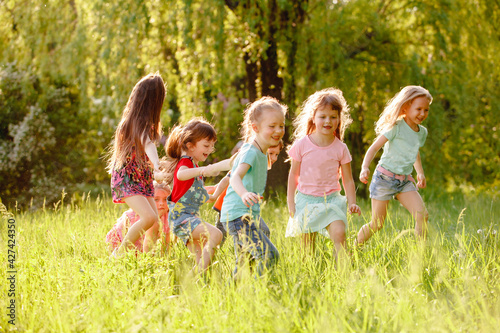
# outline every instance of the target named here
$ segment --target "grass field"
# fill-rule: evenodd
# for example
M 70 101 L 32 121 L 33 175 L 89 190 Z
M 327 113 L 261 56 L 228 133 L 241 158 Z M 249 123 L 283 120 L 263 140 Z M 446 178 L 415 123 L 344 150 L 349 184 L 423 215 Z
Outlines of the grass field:
M 429 237 L 425 244 L 417 242 L 412 234 L 413 224 L 408 213 L 395 202 L 391 202 L 388 219 L 384 229 L 373 237 L 362 250 L 354 251 L 346 270 L 336 269 L 332 256 L 333 245 L 325 239 L 318 241 L 316 256 L 303 256 L 298 239 L 284 238 L 287 219 L 285 197 L 276 198 L 265 205 L 262 215 L 271 228 L 271 239 L 280 251 L 280 260 L 275 270 L 261 278 L 248 277 L 235 285 L 231 278 L 234 262 L 232 240 L 228 241 L 216 255 L 215 263 L 207 276 L 197 278 L 188 274 L 193 264 L 187 249 L 180 244 L 175 244 L 167 255 L 133 255 L 114 261 L 109 259 L 104 237 L 125 206 L 112 204 L 109 197 L 91 199 L 84 195 L 65 199 L 56 206 L 32 212 L 15 212 L 16 234 L 15 326 L 10 324 L 8 314 L 10 282 L 8 278 L 8 219 L 2 218 L 0 226 L 1 272 L 0 331 L 45 332 L 167 332 L 172 331 L 245 332 L 495 332 L 500 328 L 500 198 L 496 195 L 466 196 L 454 194 L 440 196 L 423 192 L 431 216 Z M 348 241 L 352 245 L 358 228 L 369 218 L 369 202 L 361 201 L 363 216 L 349 218 Z M 213 223 L 215 215 L 208 204 L 202 213 L 207 220 Z

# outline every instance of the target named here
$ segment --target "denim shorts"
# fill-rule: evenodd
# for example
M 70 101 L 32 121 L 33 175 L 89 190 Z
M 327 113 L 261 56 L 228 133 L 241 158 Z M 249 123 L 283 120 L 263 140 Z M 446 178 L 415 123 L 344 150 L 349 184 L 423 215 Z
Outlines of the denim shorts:
M 418 191 L 414 183 L 410 180 L 399 180 L 387 175 L 383 174 L 376 169 L 369 187 L 370 193 L 370 198 L 382 201 L 387 201 L 396 196 L 397 194 L 407 192 L 414 191 Z
M 275 246 L 269 239 L 265 233 L 269 233 L 269 229 L 262 218 L 260 216 L 258 221 L 253 220 L 251 216 L 245 215 L 232 221 L 229 221 L 227 225 L 229 234 L 233 236 L 236 259 L 236 267 L 234 273 L 236 276 L 241 259 L 241 254 L 246 253 L 250 255 L 251 260 L 256 262 L 256 271 L 258 275 L 263 275 L 264 269 L 268 269 L 276 264 L 279 258 L 279 253 Z

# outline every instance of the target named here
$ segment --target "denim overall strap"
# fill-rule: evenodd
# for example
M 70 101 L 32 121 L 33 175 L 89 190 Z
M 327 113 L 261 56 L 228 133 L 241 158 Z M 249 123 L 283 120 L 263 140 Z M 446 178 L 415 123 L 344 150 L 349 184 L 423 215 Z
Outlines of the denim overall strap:
M 178 201 L 173 208 L 171 218 L 176 219 L 183 214 L 199 215 L 200 206 L 208 200 L 209 198 L 208 192 L 205 190 L 204 186 L 203 177 L 195 177 L 192 185 L 186 192 Z M 188 156 L 183 156 L 180 158 L 190 158 L 192 161 L 192 158 Z

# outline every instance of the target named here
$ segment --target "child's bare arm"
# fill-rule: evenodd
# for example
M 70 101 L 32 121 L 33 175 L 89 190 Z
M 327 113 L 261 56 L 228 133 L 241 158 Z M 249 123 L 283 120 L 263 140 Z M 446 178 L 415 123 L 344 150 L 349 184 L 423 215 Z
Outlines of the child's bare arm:
M 144 147 L 144 150 L 149 159 L 153 165 L 154 169 L 154 177 L 158 182 L 162 182 L 166 177 L 166 174 L 160 171 L 159 168 L 159 159 L 157 151 L 156 146 L 148 137 L 146 141 L 143 143 Z
M 227 159 L 222 161 L 221 161 L 204 167 L 203 174 L 204 177 L 211 177 L 216 176 L 222 171 L 227 171 L 231 169 L 231 159 Z
M 185 181 L 196 177 L 203 176 L 203 172 L 205 167 L 191 168 L 188 167 L 183 165 L 184 166 L 179 167 L 178 171 L 177 172 L 177 178 L 182 181 Z
M 214 192 L 210 197 L 208 201 L 208 202 L 212 202 L 216 200 L 221 194 L 229 185 L 229 177 L 227 174 L 216 186 L 216 188 Z
M 288 208 L 290 217 L 294 217 L 295 213 L 295 194 L 298 182 L 298 178 L 300 173 L 301 162 L 291 159 L 291 166 L 288 178 L 287 199 Z
M 355 184 L 352 175 L 351 163 L 346 163 L 341 165 L 342 175 L 342 182 L 347 199 L 348 203 L 348 209 L 351 214 L 356 213 L 361 214 L 360 209 L 356 202 L 356 197 Z
M 250 165 L 245 163 L 241 163 L 232 173 L 230 180 L 230 184 L 235 191 L 241 198 L 243 202 L 247 207 L 251 206 L 255 203 L 259 203 L 260 195 L 252 192 L 248 192 L 244 186 L 242 180 L 243 178 L 250 168 Z
M 359 178 L 361 182 L 367 184 L 370 173 L 369 166 L 371 163 L 376 154 L 380 149 L 388 140 L 384 135 L 381 135 L 369 148 L 367 151 L 363 160 L 362 167 Z
M 156 146 L 148 137 L 146 141 L 143 143 L 144 147 L 144 150 L 149 159 L 152 163 L 155 171 L 159 171 L 159 159 L 157 151 Z
M 420 188 L 425 188 L 426 186 L 426 179 L 423 168 L 420 155 L 420 152 L 418 152 L 416 160 L 414 164 L 414 167 L 417 173 L 417 186 Z

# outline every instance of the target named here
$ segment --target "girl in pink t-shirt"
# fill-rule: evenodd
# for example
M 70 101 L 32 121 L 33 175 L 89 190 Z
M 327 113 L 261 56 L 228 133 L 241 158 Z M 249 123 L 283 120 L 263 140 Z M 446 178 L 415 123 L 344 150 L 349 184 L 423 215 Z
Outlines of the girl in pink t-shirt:
M 296 128 L 294 134 L 294 141 L 288 153 L 291 161 L 291 167 L 288 180 L 288 191 L 287 198 L 290 217 L 287 228 L 286 236 L 294 236 L 303 235 L 302 241 L 305 249 L 314 250 L 315 235 L 319 232 L 331 239 L 335 245 L 335 257 L 344 252 L 346 228 L 346 198 L 340 194 L 341 187 L 339 181 L 341 175 L 350 213 L 360 213 L 360 209 L 356 202 L 355 188 L 350 163 L 352 159 L 347 147 L 342 141 L 345 129 L 352 121 L 349 115 L 349 108 L 340 89 L 329 88 L 317 92 L 310 96 L 304 103 L 301 112 L 294 122 Z

